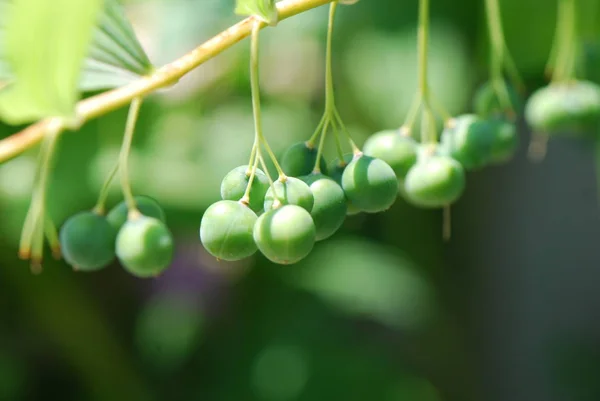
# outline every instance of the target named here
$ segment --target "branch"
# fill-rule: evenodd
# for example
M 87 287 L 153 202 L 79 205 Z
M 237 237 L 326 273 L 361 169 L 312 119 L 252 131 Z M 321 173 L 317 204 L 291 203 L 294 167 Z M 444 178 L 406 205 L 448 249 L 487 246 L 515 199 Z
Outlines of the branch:
M 142 97 L 171 84 L 202 64 L 218 55 L 250 35 L 254 19 L 249 17 L 225 30 L 182 57 L 158 69 L 150 75 L 129 84 L 80 101 L 76 106 L 76 112 L 80 126 L 89 120 L 107 113 L 128 104 L 136 97 Z M 15 134 L 0 141 L 0 163 L 17 156 L 41 141 L 51 121 L 56 119 L 49 118 L 34 124 Z M 280 21 L 331 2 L 333 0 L 285 0 L 277 5 Z M 61 130 L 68 128 L 61 124 Z M 268 25 L 262 23 L 261 29 Z

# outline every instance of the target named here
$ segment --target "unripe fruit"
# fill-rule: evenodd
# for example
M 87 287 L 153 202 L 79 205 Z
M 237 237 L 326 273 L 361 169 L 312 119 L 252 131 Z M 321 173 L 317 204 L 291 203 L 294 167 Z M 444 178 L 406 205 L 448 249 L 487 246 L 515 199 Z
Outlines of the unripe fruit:
M 577 81 L 568 83 L 556 83 L 539 89 L 531 95 L 525 109 L 525 118 L 534 131 L 550 134 L 561 132 L 581 133 L 585 132 L 596 133 L 600 120 L 600 86 L 587 81 Z
M 494 138 L 491 151 L 491 163 L 502 163 L 507 161 L 513 157 L 519 146 L 519 139 L 516 125 L 512 122 L 501 119 L 494 119 L 489 121 L 493 134 Z
M 174 249 L 173 239 L 171 234 L 165 224 L 158 219 L 141 215 L 128 220 L 122 227 L 117 236 L 116 243 L 116 254 L 123 267 L 130 273 L 135 276 L 144 278 L 157 276 L 165 270 L 170 264 L 172 260 Z
M 308 185 L 300 179 L 293 177 L 286 177 L 285 181 L 278 180 L 274 183 L 273 187 L 269 188 L 265 196 L 264 207 L 265 211 L 271 210 L 275 206 L 291 204 L 293 205 L 297 205 L 305 209 L 310 213 L 314 203 L 314 197 Z M 277 199 L 277 204 L 274 203 Z M 275 189 L 275 195 L 273 192 Z
M 257 218 L 256 214 L 248 207 L 242 203 L 230 200 L 223 200 L 213 204 L 207 209 L 202 218 L 200 228 L 200 238 L 203 245 L 210 254 L 218 259 L 229 261 L 237 261 L 253 255 L 257 250 L 253 237 L 253 231 Z
M 368 156 L 363 155 L 350 162 L 344 171 L 342 178 L 342 187 L 348 200 L 357 208 L 368 213 L 374 213 L 383 211 L 389 209 L 395 201 L 398 194 L 398 180 L 392 168 L 382 160 Z
M 289 147 L 284 153 L 281 160 L 281 166 L 285 174 L 292 177 L 298 177 L 307 175 L 313 172 L 316 162 L 318 150 L 316 147 L 310 148 L 307 146 L 306 142 L 299 142 Z M 322 156 L 319 165 L 322 173 L 326 174 L 327 172 L 326 162 Z
M 467 114 L 455 118 L 450 121 L 450 126 L 443 130 L 440 140 L 441 144 L 449 154 L 453 158 L 462 164 L 465 169 L 476 169 L 484 166 L 491 161 L 492 148 L 494 140 L 494 133 L 492 125 L 486 120 L 484 120 L 473 114 Z
M 363 147 L 363 151 L 365 155 L 378 158 L 390 165 L 399 179 L 403 179 L 409 170 L 416 161 L 417 157 L 417 142 L 411 137 L 403 134 L 398 130 L 387 130 L 378 132 L 370 136 L 366 141 Z
M 243 165 L 231 170 L 224 178 L 221 184 L 220 192 L 223 200 L 240 201 L 244 195 L 250 179 L 251 169 L 249 165 Z M 267 175 L 261 170 L 256 168 L 255 174 L 249 194 L 249 206 L 254 212 L 259 213 L 263 208 L 264 198 L 270 184 Z
M 485 83 L 476 91 L 473 102 L 474 113 L 483 118 L 505 116 L 514 112 L 518 112 L 522 106 L 522 101 L 519 95 L 511 85 L 507 85 L 508 99 L 513 110 L 508 109 L 501 101 L 496 89 L 491 81 Z
M 354 159 L 354 154 L 348 153 L 343 155 L 343 162 L 338 158 L 334 159 L 330 164 L 328 168 L 328 173 L 327 175 L 335 181 L 341 186 L 341 182 L 343 173 L 348 164 Z
M 86 271 L 95 271 L 107 266 L 115 259 L 115 239 L 117 235 L 116 231 L 109 223 L 105 217 L 90 211 L 85 211 L 77 214 L 68 219 L 61 228 L 59 235 L 62 253 L 65 261 L 77 270 Z
M 465 189 L 466 181 L 464 170 L 459 162 L 448 156 L 434 153 L 432 155 L 428 149 L 419 159 L 407 175 L 404 185 L 404 195 L 409 202 L 417 206 L 434 208 L 448 205 L 453 203 L 461 196 Z
M 308 184 L 314 196 L 314 204 L 310 213 L 316 228 L 316 240 L 319 241 L 330 237 L 341 227 L 345 219 L 347 212 L 347 201 L 343 189 L 332 179 L 322 174 L 313 174 L 308 176 L 302 177 L 302 180 Z
M 161 220 L 163 223 L 166 222 L 166 217 L 164 211 L 157 201 L 149 196 L 141 195 L 134 196 L 136 203 L 136 207 L 142 215 L 155 218 Z M 108 221 L 115 229 L 118 232 L 123 225 L 127 220 L 128 212 L 128 207 L 126 201 L 122 201 L 109 212 L 106 217 Z
M 276 209 L 270 210 L 259 217 L 254 228 L 254 239 L 261 253 L 272 262 L 280 264 L 294 264 L 306 257 L 313 249 L 316 238 L 316 229 L 312 218 L 306 210 L 296 205 L 286 205 Z

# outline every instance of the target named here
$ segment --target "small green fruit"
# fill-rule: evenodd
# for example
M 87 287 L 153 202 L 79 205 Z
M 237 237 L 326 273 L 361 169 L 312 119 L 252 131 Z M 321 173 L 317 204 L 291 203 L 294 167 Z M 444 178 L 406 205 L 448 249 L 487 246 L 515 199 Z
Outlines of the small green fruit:
M 580 133 L 596 133 L 600 120 L 600 87 L 592 82 L 584 81 L 578 81 L 567 83 L 556 83 L 539 89 L 531 95 L 525 109 L 525 118 L 534 131 L 549 134 L 553 134 L 561 132 Z
M 341 186 L 341 181 L 343 173 L 348 164 L 354 159 L 354 155 L 350 153 L 346 153 L 348 154 L 344 154 L 342 162 L 339 158 L 334 159 L 330 164 L 328 168 L 328 173 L 327 175 L 335 181 Z
M 316 229 L 312 217 L 306 210 L 299 206 L 295 205 L 286 205 L 276 209 L 270 210 L 259 217 L 254 228 L 254 239 L 259 249 L 265 257 L 275 263 L 288 265 L 296 263 L 306 257 L 313 249 L 316 238 Z
M 314 196 L 314 204 L 310 213 L 313 219 L 316 229 L 316 240 L 319 241 L 331 237 L 342 225 L 345 219 L 347 212 L 347 201 L 343 189 L 332 179 L 322 174 L 312 174 L 301 179 L 308 184 Z
M 310 148 L 307 145 L 305 141 L 291 145 L 283 154 L 281 161 L 281 166 L 285 174 L 292 177 L 298 177 L 307 175 L 313 172 L 316 162 L 318 149 L 316 147 Z M 326 162 L 322 156 L 319 164 L 322 174 L 327 174 L 327 169 Z
M 342 178 L 342 187 L 348 200 L 357 208 L 368 213 L 376 213 L 389 209 L 395 201 L 398 194 L 398 180 L 392 168 L 382 160 L 368 156 L 362 155 L 350 162 L 344 171 Z
M 517 150 L 519 145 L 519 139 L 516 125 L 512 122 L 501 119 L 493 119 L 489 121 L 493 134 L 494 138 L 491 151 L 491 163 L 504 163 L 513 157 Z
M 156 200 L 148 196 L 143 195 L 139 195 L 134 197 L 137 207 L 141 214 L 161 220 L 163 223 L 166 222 L 166 217 L 163 209 Z M 115 229 L 118 232 L 123 225 L 127 221 L 128 211 L 128 207 L 126 202 L 122 201 L 111 210 L 107 215 L 107 220 Z
M 165 270 L 171 263 L 174 251 L 174 247 L 172 235 L 164 223 L 158 219 L 142 215 L 128 220 L 122 227 L 117 235 L 116 244 L 116 253 L 118 258 L 125 269 L 130 273 L 138 277 L 144 278 L 157 276 Z
M 115 240 L 117 233 L 105 217 L 90 211 L 84 211 L 73 216 L 66 221 L 60 230 L 59 237 L 62 253 L 65 261 L 77 270 L 86 271 L 95 271 L 107 266 L 115 259 Z
M 408 173 L 404 185 L 404 195 L 409 202 L 417 206 L 435 208 L 445 206 L 453 203 L 461 196 L 464 191 L 466 183 L 465 173 L 462 165 L 451 157 L 434 153 L 429 155 L 429 149 L 418 161 Z
M 507 89 L 509 101 L 512 107 L 512 110 L 508 109 L 502 103 L 498 94 L 491 81 L 485 83 L 476 91 L 473 102 L 474 113 L 483 118 L 505 116 L 521 109 L 522 105 L 522 101 L 519 95 L 511 85 L 507 85 Z
M 264 207 L 264 211 L 269 211 L 274 207 L 275 199 L 278 199 L 280 205 L 285 205 L 290 204 L 297 205 L 305 209 L 310 213 L 313 207 L 314 201 L 314 197 L 308 185 L 300 179 L 293 177 L 286 177 L 285 181 L 278 180 L 274 183 L 273 187 L 269 188 L 265 196 Z M 275 190 L 275 195 L 272 191 Z
M 440 140 L 441 144 L 449 154 L 453 158 L 461 163 L 466 170 L 481 168 L 490 162 L 494 137 L 494 133 L 492 125 L 486 120 L 481 119 L 477 116 L 472 114 L 467 114 L 455 118 L 450 121 L 450 126 L 444 129 Z
M 248 185 L 251 173 L 251 168 L 247 165 L 243 165 L 231 170 L 223 179 L 220 190 L 222 199 L 227 200 L 237 201 L 241 200 L 244 195 Z M 264 172 L 257 168 L 255 174 L 249 194 L 249 206 L 254 212 L 259 213 L 263 208 L 264 198 L 270 184 L 268 178 Z
M 207 209 L 202 218 L 200 228 L 200 238 L 203 245 L 210 254 L 218 259 L 229 261 L 237 261 L 253 255 L 257 250 L 253 237 L 253 231 L 257 218 L 256 214 L 248 207 L 242 203 L 231 200 L 223 200 L 213 204 Z
M 399 179 L 403 179 L 409 170 L 416 161 L 417 157 L 417 142 L 411 137 L 403 134 L 398 130 L 388 130 L 377 132 L 368 138 L 363 147 L 363 151 L 365 155 L 378 158 L 390 165 Z

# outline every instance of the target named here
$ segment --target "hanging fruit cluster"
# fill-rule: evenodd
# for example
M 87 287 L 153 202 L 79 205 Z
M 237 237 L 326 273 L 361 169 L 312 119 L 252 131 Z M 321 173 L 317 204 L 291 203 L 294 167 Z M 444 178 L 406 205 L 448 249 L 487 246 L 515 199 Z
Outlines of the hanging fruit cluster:
M 339 230 L 347 217 L 360 213 L 379 213 L 388 210 L 400 196 L 416 207 L 444 209 L 444 237 L 449 237 L 449 209 L 465 192 L 466 172 L 506 162 L 512 158 L 520 144 L 515 120 L 524 103 L 521 96 L 524 86 L 506 45 L 502 28 L 498 0 L 485 0 L 490 46 L 489 80 L 476 91 L 471 113 L 451 116 L 437 100 L 428 83 L 429 0 L 419 0 L 418 50 L 419 84 L 411 107 L 399 129 L 380 131 L 370 136 L 361 148 L 357 146 L 342 119 L 335 101 L 331 58 L 334 20 L 338 4 L 352 4 L 358 0 L 333 1 L 330 6 L 326 52 L 324 113 L 313 134 L 304 142 L 292 144 L 278 161 L 262 129 L 258 55 L 260 30 L 264 24 L 275 25 L 279 22 L 274 0 L 240 1 L 236 12 L 252 16 L 250 67 L 254 130 L 254 142 L 247 164 L 232 169 L 221 181 L 221 199 L 205 211 L 200 224 L 200 240 L 207 251 L 219 260 L 235 261 L 260 253 L 276 264 L 294 264 L 306 257 L 317 242 L 329 238 Z M 38 265 L 41 261 L 44 236 L 48 239 L 55 255 L 63 254 L 66 261 L 77 270 L 96 271 L 118 259 L 126 270 L 137 277 L 153 277 L 166 270 L 173 256 L 173 240 L 161 207 L 150 197 L 132 195 L 127 169 L 128 157 L 142 99 L 136 97 L 131 104 L 119 160 L 107 179 L 94 208 L 77 214 L 66 221 L 58 233 L 44 212 L 49 165 L 57 137 L 51 126 L 43 144 L 32 202 L 23 230 L 20 255 Z M 530 96 L 525 106 L 525 118 L 536 133 L 530 145 L 530 154 L 538 158 L 544 154 L 548 135 L 564 132 L 596 134 L 600 120 L 600 86 L 575 78 L 578 45 L 575 0 L 559 0 L 556 35 L 548 69 L 553 81 Z M 124 201 L 105 214 L 105 205 L 109 185 L 119 170 Z M 327 138 L 335 140 L 336 157 L 328 164 L 324 150 Z M 275 166 L 277 177 L 271 177 L 266 160 Z M 419 129 L 414 128 L 420 118 Z M 440 119 L 444 127 L 438 129 Z

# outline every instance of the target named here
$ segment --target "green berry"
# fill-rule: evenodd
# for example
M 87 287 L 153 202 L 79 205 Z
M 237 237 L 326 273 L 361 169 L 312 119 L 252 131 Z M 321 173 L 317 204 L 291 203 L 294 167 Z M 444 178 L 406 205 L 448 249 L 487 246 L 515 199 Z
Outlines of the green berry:
M 88 271 L 95 271 L 107 266 L 115 259 L 115 240 L 117 233 L 105 217 L 90 211 L 84 211 L 73 216 L 66 221 L 60 230 L 59 237 L 62 253 L 65 261 L 77 270 Z
M 248 185 L 251 173 L 250 165 L 243 165 L 231 170 L 223 179 L 220 190 L 222 199 L 227 200 L 237 201 L 241 200 L 245 193 Z M 249 194 L 249 206 L 254 212 L 259 213 L 263 208 L 264 198 L 270 184 L 268 178 L 264 172 L 257 168 L 255 174 Z
M 403 179 L 409 170 L 416 161 L 417 157 L 416 151 L 417 149 L 417 142 L 411 137 L 403 134 L 398 130 L 388 130 L 377 132 L 368 138 L 363 147 L 363 151 L 365 155 L 378 158 L 390 165 L 399 179 Z
M 493 134 L 494 139 L 493 140 L 491 152 L 491 162 L 496 163 L 502 163 L 507 161 L 513 157 L 517 150 L 519 145 L 519 139 L 516 125 L 512 122 L 502 119 L 493 119 L 489 121 Z
M 293 177 L 286 177 L 284 181 L 278 180 L 274 183 L 273 187 L 269 188 L 265 196 L 264 209 L 266 211 L 278 206 L 275 202 L 276 198 L 279 205 L 285 205 L 290 204 L 297 205 L 305 209 L 310 213 L 313 207 L 314 201 L 314 197 L 308 185 L 300 179 Z
M 600 87 L 592 82 L 584 81 L 575 81 L 577 82 L 551 84 L 538 90 L 532 94 L 526 106 L 525 113 L 526 120 L 535 131 L 550 134 L 561 132 L 569 132 L 576 133 L 591 132 L 595 134 L 600 120 Z
M 465 173 L 462 166 L 459 162 L 448 156 L 437 153 L 432 154 L 427 150 L 409 172 L 404 183 L 404 195 L 409 202 L 418 206 L 425 207 L 442 207 L 453 203 L 461 196 L 464 191 L 466 183 Z
M 398 180 L 392 168 L 382 160 L 368 156 L 362 155 L 350 162 L 344 171 L 342 178 L 342 187 L 349 201 L 357 208 L 368 213 L 374 213 L 383 211 L 389 209 L 395 201 L 398 194 Z
M 166 222 L 166 217 L 164 211 L 156 200 L 148 196 L 143 195 L 139 195 L 134 197 L 138 209 L 141 214 L 161 220 L 162 222 Z M 128 207 L 126 202 L 122 201 L 109 212 L 106 217 L 108 221 L 115 229 L 118 232 L 123 225 L 127 221 L 128 211 Z
M 306 142 L 299 142 L 289 147 L 284 153 L 281 160 L 281 166 L 285 174 L 292 177 L 298 177 L 307 175 L 313 172 L 316 162 L 318 149 L 314 147 L 308 147 Z M 327 169 L 326 162 L 322 156 L 319 165 L 321 172 L 325 174 L 327 173 Z
M 316 229 L 316 240 L 319 241 L 331 237 L 342 225 L 345 219 L 347 212 L 347 202 L 343 188 L 332 179 L 322 174 L 312 174 L 301 179 L 308 184 L 314 196 L 314 204 L 310 213 L 313 219 Z
M 442 145 L 452 158 L 460 162 L 466 170 L 481 168 L 490 161 L 493 143 L 494 141 L 494 133 L 492 125 L 486 120 L 484 120 L 473 114 L 467 114 L 455 118 L 450 121 L 450 124 L 442 133 L 440 141 Z
M 248 207 L 242 203 L 230 200 L 223 200 L 213 204 L 207 209 L 202 218 L 200 228 L 200 238 L 203 245 L 208 252 L 218 259 L 229 261 L 237 261 L 253 255 L 257 250 L 253 237 L 253 231 L 257 218 L 256 214 Z
M 279 208 L 268 211 L 259 217 L 254 228 L 254 239 L 261 253 L 272 262 L 280 264 L 294 264 L 306 257 L 313 249 L 316 238 L 316 229 L 312 217 L 306 210 L 299 206 L 295 205 L 286 205 Z
M 343 173 L 346 167 L 353 159 L 354 155 L 350 153 L 344 154 L 342 162 L 339 158 L 334 159 L 331 163 L 328 168 L 328 173 L 327 175 L 335 181 L 341 186 L 341 182 Z
M 506 85 L 508 97 L 512 110 L 508 109 L 500 100 L 498 93 L 498 89 L 490 82 L 486 82 L 476 91 L 473 102 L 474 113 L 483 118 L 502 116 L 516 112 L 522 107 L 522 102 L 520 97 L 513 87 L 510 85 Z
M 174 249 L 173 239 L 171 234 L 166 225 L 158 219 L 141 215 L 128 220 L 122 227 L 117 235 L 116 244 L 116 253 L 119 260 L 125 269 L 130 273 L 138 277 L 144 278 L 157 276 L 165 270 L 170 264 L 172 260 Z

